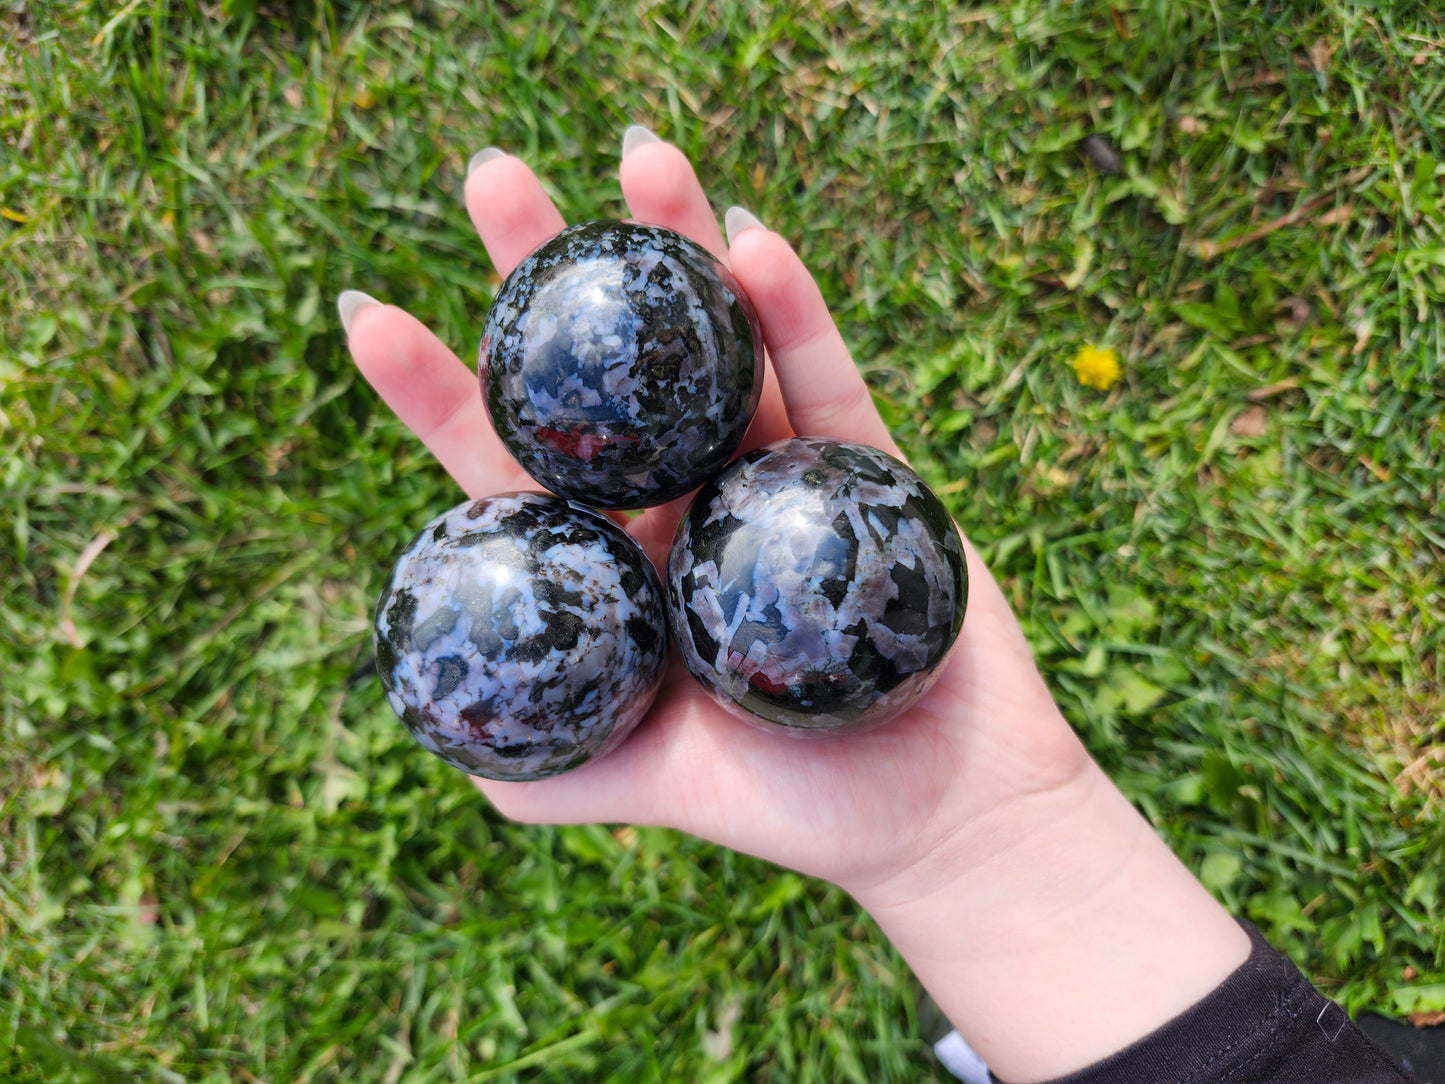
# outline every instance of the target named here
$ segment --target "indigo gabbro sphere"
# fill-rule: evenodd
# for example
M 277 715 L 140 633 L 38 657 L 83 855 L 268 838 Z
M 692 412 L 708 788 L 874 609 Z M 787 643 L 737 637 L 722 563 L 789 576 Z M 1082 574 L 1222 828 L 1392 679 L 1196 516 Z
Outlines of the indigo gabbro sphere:
M 669 610 L 677 646 L 686 665 L 719 702 L 739 714 L 792 730 L 860 729 L 883 723 L 927 690 L 961 628 L 967 597 L 967 571 L 957 530 L 939 498 L 905 464 L 871 447 L 815 438 L 792 438 L 745 455 L 700 490 L 680 524 L 668 565 Z
M 701 246 L 662 227 L 599 220 L 570 227 L 534 251 L 503 282 L 488 313 L 479 350 L 479 376 L 492 424 L 505 446 L 532 477 L 557 494 L 599 508 L 620 509 L 653 506 L 686 494 L 723 468 L 740 445 L 762 393 L 763 350 L 758 317 L 732 273 Z
M 378 669 L 392 708 L 421 745 L 464 772 L 493 779 L 530 780 L 557 774 L 613 750 L 645 715 L 661 682 L 668 651 L 662 582 L 640 547 L 608 518 L 551 495 L 518 492 L 463 503 L 429 523 L 404 550 L 376 608 L 374 636 Z

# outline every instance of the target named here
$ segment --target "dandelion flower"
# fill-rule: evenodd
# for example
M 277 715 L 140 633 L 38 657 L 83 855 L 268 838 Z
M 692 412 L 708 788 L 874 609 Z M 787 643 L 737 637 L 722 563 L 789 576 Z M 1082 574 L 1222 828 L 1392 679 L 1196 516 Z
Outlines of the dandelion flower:
M 1080 383 L 1087 387 L 1106 390 L 1113 386 L 1119 379 L 1122 372 L 1117 352 L 1109 348 L 1101 349 L 1091 345 L 1085 345 L 1075 356 L 1070 363 Z

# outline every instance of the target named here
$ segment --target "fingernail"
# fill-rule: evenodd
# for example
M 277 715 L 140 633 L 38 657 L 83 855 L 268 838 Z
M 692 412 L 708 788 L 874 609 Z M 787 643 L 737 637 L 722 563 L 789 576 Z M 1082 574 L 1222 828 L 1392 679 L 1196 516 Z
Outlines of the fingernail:
M 638 147 L 652 143 L 661 142 L 660 137 L 644 126 L 633 124 L 625 130 L 622 141 L 622 158 L 624 159 Z
M 735 205 L 728 208 L 725 214 L 724 224 L 726 234 L 729 244 L 733 243 L 737 236 L 749 229 L 764 228 L 763 223 L 753 214 L 740 206 Z
M 340 319 L 344 330 L 349 334 L 351 326 L 357 312 L 368 306 L 382 304 L 377 299 L 363 292 L 355 290 L 345 290 L 337 297 L 337 307 Z
M 494 146 L 488 146 L 474 154 L 468 162 L 467 175 L 469 176 L 485 163 L 497 158 L 505 156 L 506 152 Z

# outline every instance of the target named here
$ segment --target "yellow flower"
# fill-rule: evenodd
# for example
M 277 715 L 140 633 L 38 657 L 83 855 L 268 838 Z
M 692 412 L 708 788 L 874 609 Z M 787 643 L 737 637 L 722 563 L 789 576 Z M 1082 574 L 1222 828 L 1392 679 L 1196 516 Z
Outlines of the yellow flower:
M 1086 345 L 1076 355 L 1070 363 L 1080 383 L 1086 386 L 1106 391 L 1119 380 L 1122 372 L 1117 352 L 1110 348 L 1101 349 L 1091 345 Z

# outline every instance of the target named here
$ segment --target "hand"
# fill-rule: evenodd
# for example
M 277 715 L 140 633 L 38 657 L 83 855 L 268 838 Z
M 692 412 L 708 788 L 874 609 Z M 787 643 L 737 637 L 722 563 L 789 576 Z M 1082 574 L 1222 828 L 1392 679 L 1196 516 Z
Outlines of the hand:
M 936 683 L 910 710 L 876 731 L 799 740 L 748 726 L 715 705 L 675 658 L 649 717 L 616 753 L 560 777 L 528 783 L 475 782 L 504 815 L 527 822 L 622 822 L 669 826 L 840 884 L 874 914 L 952 1018 L 986 1022 L 1014 1009 L 997 985 L 979 992 L 946 970 L 956 956 L 974 977 L 1021 959 L 989 943 L 1002 930 L 1028 933 L 1029 951 L 1068 971 L 1067 948 L 1056 944 L 1081 917 L 1076 901 L 1110 905 L 1121 886 L 1132 899 L 1109 913 L 1127 922 L 1140 891 L 1120 873 L 1138 871 L 1140 854 L 1165 871 L 1166 906 L 1180 916 L 1178 892 L 1207 912 L 1212 902 L 1188 877 L 1096 768 L 1051 699 L 1001 592 L 973 548 L 965 543 L 971 591 L 962 632 Z M 682 232 L 728 262 L 759 313 L 770 362 L 761 406 L 749 434 L 749 448 L 796 434 L 843 438 L 897 452 L 815 284 L 787 242 L 745 215 L 732 214 L 729 245 L 686 157 L 664 142 L 634 146 L 620 166 L 622 188 L 632 217 Z M 348 343 L 362 373 L 470 496 L 538 487 L 514 462 L 491 430 L 475 373 L 413 317 L 393 306 L 369 305 L 352 313 Z M 466 207 L 501 276 L 565 224 L 532 172 L 514 156 L 482 161 L 466 180 Z M 627 527 L 662 569 L 683 501 L 632 518 Z M 1009 1037 L 964 1032 L 1010 1080 L 1082 1062 L 1015 1060 Z M 1099 977 L 1097 952 L 1078 961 L 1081 983 Z M 1189 983 L 1179 997 L 1203 994 L 1217 979 Z M 1089 1039 L 1110 1042 L 1113 1030 L 1095 1027 Z M 1153 996 L 1143 1015 L 1173 1003 Z M 1125 1011 L 1124 1028 L 1146 1026 Z
M 1043 688 L 1019 630 L 989 574 L 970 550 L 971 595 L 961 638 L 936 686 L 907 714 L 876 733 L 799 741 L 748 726 L 716 707 L 675 658 L 651 715 L 616 753 L 564 776 L 531 783 L 476 782 L 502 812 L 519 820 L 555 822 L 617 821 L 671 826 L 856 889 L 891 878 L 977 813 L 1022 794 L 1056 787 L 1079 774 L 1087 760 Z M 735 232 L 730 250 L 690 165 L 678 150 L 658 141 L 635 148 L 620 167 L 623 190 L 633 218 L 681 231 L 729 263 L 758 310 L 771 360 L 761 407 L 748 437 L 751 448 L 796 433 L 858 440 L 898 453 L 812 279 L 782 237 L 758 227 Z M 394 411 L 424 441 L 469 496 L 541 487 L 521 471 L 492 432 L 474 372 L 412 317 L 395 307 L 360 309 L 351 323 L 350 345 L 358 367 Z M 501 276 L 565 224 L 531 171 L 515 157 L 495 157 L 476 168 L 465 185 L 467 209 Z M 685 501 L 647 511 L 627 524 L 660 570 Z

